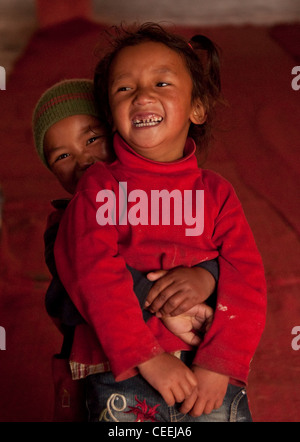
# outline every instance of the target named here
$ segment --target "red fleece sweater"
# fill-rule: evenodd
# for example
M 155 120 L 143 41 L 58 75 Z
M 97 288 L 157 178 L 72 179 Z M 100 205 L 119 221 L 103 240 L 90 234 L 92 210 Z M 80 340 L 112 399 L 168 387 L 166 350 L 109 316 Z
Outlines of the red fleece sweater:
M 77 326 L 71 360 L 87 364 L 99 364 L 108 361 L 116 380 L 123 380 L 137 373 L 137 365 L 165 351 L 187 350 L 192 349 L 167 330 L 160 320 L 154 317 L 145 323 L 136 297 L 133 291 L 131 276 L 125 263 L 143 272 L 159 269 L 168 269 L 178 266 L 192 266 L 200 262 L 218 257 L 220 272 L 217 296 L 217 305 L 213 324 L 196 351 L 194 363 L 210 370 L 229 375 L 232 383 L 246 383 L 250 363 L 264 328 L 266 304 L 266 288 L 262 262 L 241 206 L 231 185 L 216 173 L 198 168 L 194 143 L 191 139 L 187 141 L 184 158 L 172 163 L 159 163 L 144 158 L 136 154 L 117 134 L 114 141 L 117 160 L 111 165 L 97 163 L 88 169 L 80 181 L 77 190 L 62 219 L 55 246 L 55 258 L 59 275 L 67 291 L 88 325 Z M 157 190 L 165 190 L 162 207 L 157 206 Z M 171 206 L 168 197 L 173 190 L 177 203 Z M 170 211 L 170 219 L 164 218 Z

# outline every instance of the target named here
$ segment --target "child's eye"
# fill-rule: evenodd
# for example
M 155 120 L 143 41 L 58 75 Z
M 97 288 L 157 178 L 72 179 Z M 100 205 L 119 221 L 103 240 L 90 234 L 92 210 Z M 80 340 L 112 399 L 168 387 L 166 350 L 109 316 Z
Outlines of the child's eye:
M 130 87 L 127 87 L 123 86 L 125 87 L 120 87 L 116 90 L 119 92 L 127 91 L 131 89 Z
M 157 87 L 165 87 L 169 85 L 169 83 L 163 82 L 158 82 L 157 85 Z
M 66 153 L 60 155 L 55 159 L 54 163 L 55 163 L 70 156 L 70 154 Z
M 95 136 L 90 138 L 89 138 L 87 142 L 87 145 L 91 144 L 96 141 L 96 140 L 100 138 L 100 136 Z

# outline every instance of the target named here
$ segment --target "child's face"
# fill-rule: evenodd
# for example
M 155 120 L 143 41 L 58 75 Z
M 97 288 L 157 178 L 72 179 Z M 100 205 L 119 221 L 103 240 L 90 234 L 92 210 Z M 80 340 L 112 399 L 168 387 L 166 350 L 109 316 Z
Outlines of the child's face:
M 108 160 L 108 150 L 106 133 L 95 117 L 87 115 L 74 115 L 61 120 L 50 127 L 47 131 L 44 138 L 44 153 L 50 168 L 66 191 L 73 194 L 79 179 L 88 167 L 98 161 L 104 161 Z
M 134 46 L 130 46 L 123 49 L 118 53 L 113 62 L 110 70 L 109 95 L 110 105 L 115 128 L 125 140 L 136 152 L 145 157 L 153 160 L 167 162 L 176 160 L 182 157 L 187 136 L 191 122 L 199 124 L 204 122 L 204 110 L 201 102 L 192 103 L 192 80 L 183 58 L 179 54 L 163 44 L 155 42 L 147 42 Z

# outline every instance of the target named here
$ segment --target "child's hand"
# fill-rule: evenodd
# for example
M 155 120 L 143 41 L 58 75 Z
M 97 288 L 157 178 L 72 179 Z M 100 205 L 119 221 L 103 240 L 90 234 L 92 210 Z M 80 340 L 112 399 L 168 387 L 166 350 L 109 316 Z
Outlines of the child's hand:
M 196 305 L 183 314 L 176 316 L 166 316 L 160 317 L 165 326 L 175 335 L 182 339 L 186 343 L 193 346 L 198 346 L 201 341 L 200 333 L 206 333 L 212 324 L 213 318 L 214 313 L 212 308 L 208 306 L 204 303 Z
M 171 406 L 175 404 L 175 402 L 182 402 L 190 397 L 194 391 L 197 385 L 197 381 L 194 374 L 181 360 L 174 356 L 167 353 L 163 353 L 143 363 L 138 366 L 140 373 L 150 385 L 154 388 L 161 394 L 167 405 Z
M 215 280 L 211 273 L 200 267 L 178 267 L 168 271 L 164 270 L 160 270 L 151 272 L 147 275 L 148 279 L 156 282 L 150 290 L 145 305 L 151 312 L 161 316 L 168 315 L 175 316 L 184 313 L 194 306 L 203 302 L 212 294 L 215 288 Z
M 180 411 L 184 414 L 189 413 L 191 416 L 196 417 L 201 415 L 210 413 L 215 409 L 220 408 L 222 404 L 228 387 L 229 377 L 225 375 L 210 371 L 193 364 L 192 369 L 196 376 L 198 384 L 197 388 L 190 397 L 185 400 L 181 407 Z

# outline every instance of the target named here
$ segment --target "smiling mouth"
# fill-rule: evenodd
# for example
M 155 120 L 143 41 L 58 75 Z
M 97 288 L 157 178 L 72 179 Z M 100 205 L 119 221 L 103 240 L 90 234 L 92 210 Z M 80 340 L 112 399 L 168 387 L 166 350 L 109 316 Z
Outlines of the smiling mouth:
M 159 116 L 153 116 L 145 118 L 140 118 L 138 117 L 133 119 L 132 123 L 134 127 L 141 128 L 145 127 L 149 127 L 158 125 L 163 121 L 163 117 Z

